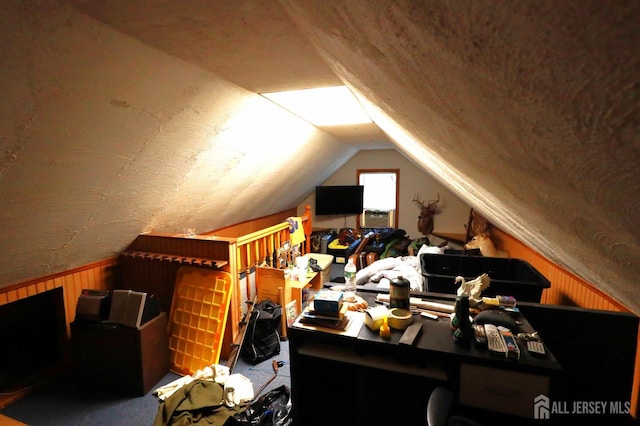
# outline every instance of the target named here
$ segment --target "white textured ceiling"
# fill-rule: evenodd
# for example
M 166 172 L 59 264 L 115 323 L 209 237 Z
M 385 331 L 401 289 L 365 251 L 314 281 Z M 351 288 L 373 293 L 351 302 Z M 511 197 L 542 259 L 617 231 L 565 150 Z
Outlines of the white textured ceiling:
M 344 84 L 296 27 L 285 10 L 277 0 L 255 1 L 250 0 L 218 1 L 189 0 L 185 2 L 148 0 L 132 2 L 124 0 L 110 0 L 106 2 L 89 0 L 66 0 L 93 17 L 156 48 L 210 71 L 241 87 L 256 93 L 339 85 Z M 335 127 L 326 130 L 361 149 L 373 149 L 393 147 L 377 126 L 373 124 L 359 126 L 355 128 Z
M 378 121 L 399 151 L 432 174 L 440 177 L 457 195 L 489 217 L 494 223 L 640 313 L 640 220 L 640 176 L 638 172 L 640 125 L 640 6 L 636 1 L 538 2 L 467 2 L 392 0 L 312 1 L 278 1 L 68 0 L 62 3 L 45 0 L 28 5 L 13 0 L 5 10 L 15 13 L 4 23 L 10 34 L 16 20 L 16 32 L 31 48 L 24 61 L 33 60 L 36 33 L 68 40 L 87 24 L 58 4 L 71 5 L 114 30 L 194 67 L 188 74 L 195 82 L 200 68 L 250 92 L 256 92 L 346 83 L 410 135 L 408 139 L 396 135 L 386 122 Z M 117 46 L 138 50 L 160 64 L 159 57 L 101 29 L 87 27 L 85 45 L 115 46 L 88 56 L 91 64 L 99 54 L 122 55 Z M 14 170 L 6 165 L 22 156 L 19 138 L 5 135 L 3 170 Z M 370 135 L 350 139 L 355 148 L 386 146 L 384 135 L 375 127 Z M 323 175 L 294 171 L 302 182 L 291 190 L 302 196 Z M 250 175 L 242 189 L 244 199 L 270 199 Z M 153 223 L 180 224 L 183 213 L 167 208 L 154 214 Z M 191 89 L 201 101 L 196 112 L 206 109 L 202 86 L 194 83 L 175 99 L 177 106 Z M 140 151 L 151 157 L 148 144 L 138 137 L 145 130 L 134 127 L 118 130 L 141 143 Z M 192 177 L 198 163 L 183 174 L 188 190 L 204 193 L 201 181 Z M 338 148 L 320 153 L 327 165 L 351 153 Z M 225 218 L 242 217 L 242 208 L 227 204 L 221 212 Z M 39 99 L 56 96 L 53 84 L 31 94 Z M 120 213 L 141 214 L 128 203 L 114 202 Z M 183 206 L 191 215 L 221 206 Z M 175 70 L 164 68 L 144 71 L 166 78 Z M 149 106 L 143 113 L 161 118 L 166 111 Z M 114 95 L 111 104 L 127 109 L 129 104 Z M 220 134 L 220 130 L 201 129 L 199 124 L 188 131 Z M 133 59 L 123 56 L 123 68 L 135 66 Z M 172 197 L 164 192 L 159 200 L 169 206 Z M 153 190 L 140 183 L 135 189 L 145 194 Z M 65 52 L 59 47 L 48 51 L 61 56 Z M 224 114 L 224 105 L 216 106 L 216 113 Z M 242 154 L 233 158 L 233 162 L 242 162 Z M 149 196 L 149 205 L 159 199 Z M 166 147 L 158 146 L 158 157 Z

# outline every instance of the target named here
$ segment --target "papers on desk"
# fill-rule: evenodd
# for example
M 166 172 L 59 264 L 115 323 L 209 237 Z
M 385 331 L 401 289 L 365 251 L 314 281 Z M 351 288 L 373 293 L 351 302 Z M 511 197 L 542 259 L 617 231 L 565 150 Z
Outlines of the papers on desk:
M 365 313 L 356 311 L 347 311 L 344 316 L 349 320 L 345 330 L 334 329 L 313 324 L 308 324 L 301 321 L 303 319 L 301 314 L 291 326 L 305 329 L 317 330 L 329 333 L 357 337 L 364 322 Z

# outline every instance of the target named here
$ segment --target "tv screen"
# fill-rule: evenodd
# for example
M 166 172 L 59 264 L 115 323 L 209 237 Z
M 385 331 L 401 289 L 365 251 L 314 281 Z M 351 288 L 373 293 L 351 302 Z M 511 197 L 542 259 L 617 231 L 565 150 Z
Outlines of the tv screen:
M 317 186 L 315 193 L 316 198 L 315 215 L 350 215 L 361 214 L 363 209 L 363 200 L 364 186 L 356 185 L 347 185 L 343 186 Z

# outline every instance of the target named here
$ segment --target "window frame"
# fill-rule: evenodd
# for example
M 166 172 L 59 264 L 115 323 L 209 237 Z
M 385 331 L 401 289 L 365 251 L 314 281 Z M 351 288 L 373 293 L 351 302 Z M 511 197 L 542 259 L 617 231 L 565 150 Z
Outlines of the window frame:
M 395 197 L 395 212 L 393 220 L 392 228 L 398 228 L 399 208 L 400 173 L 400 169 L 356 169 L 356 184 L 361 186 L 360 179 L 361 174 L 371 174 L 378 173 L 395 174 L 395 182 L 396 186 Z M 361 225 L 363 221 L 364 209 L 361 213 L 357 215 L 356 220 L 357 228 L 362 229 Z M 366 192 L 366 186 L 365 189 Z

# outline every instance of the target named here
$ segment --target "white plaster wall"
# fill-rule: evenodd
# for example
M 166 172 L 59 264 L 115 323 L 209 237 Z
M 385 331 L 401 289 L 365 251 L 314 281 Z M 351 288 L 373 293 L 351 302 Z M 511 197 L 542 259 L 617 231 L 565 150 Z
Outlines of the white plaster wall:
M 332 136 L 287 113 L 261 97 L 244 90 L 208 72 L 163 53 L 56 2 L 5 2 L 0 17 L 0 94 L 0 221 L 4 229 L 0 236 L 0 287 L 110 257 L 125 248 L 139 233 L 147 231 L 180 232 L 187 226 L 204 231 L 295 207 L 317 177 L 326 178 L 356 150 L 341 144 Z M 326 148 L 317 152 L 308 148 L 315 145 Z
M 420 194 L 422 200 L 429 198 L 434 200 L 439 193 L 441 202 L 438 205 L 438 212 L 434 219 L 434 232 L 459 233 L 465 234 L 465 227 L 469 214 L 469 206 L 463 202 L 438 181 L 411 162 L 396 150 L 361 150 L 325 181 L 320 184 L 325 185 L 350 185 L 357 184 L 357 169 L 400 169 L 399 182 L 400 182 L 398 227 L 405 230 L 409 238 L 419 238 L 423 235 L 417 230 L 417 217 L 420 213 L 419 206 L 412 201 L 416 193 Z M 356 216 L 338 217 L 326 217 L 313 215 L 313 221 L 314 227 L 339 229 L 346 226 L 356 228 Z M 298 211 L 303 211 L 305 205 L 311 205 L 313 213 L 315 209 L 315 190 L 298 206 Z M 436 244 L 443 240 L 436 237 L 430 236 L 431 244 Z

